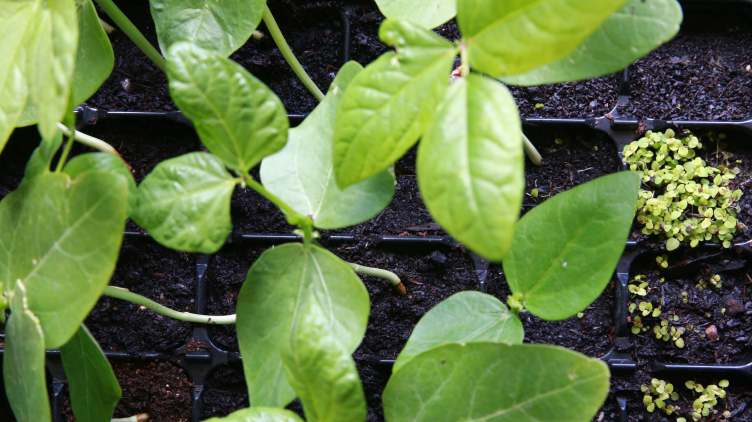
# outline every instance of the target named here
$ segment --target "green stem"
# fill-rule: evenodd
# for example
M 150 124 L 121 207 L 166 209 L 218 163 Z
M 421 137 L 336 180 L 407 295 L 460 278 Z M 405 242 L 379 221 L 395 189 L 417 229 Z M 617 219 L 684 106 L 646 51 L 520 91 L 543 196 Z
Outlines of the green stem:
M 461 66 L 462 66 L 461 75 L 464 79 L 465 78 L 469 75 L 470 71 L 470 66 L 466 51 L 466 45 L 463 43 L 460 48 Z
M 347 263 L 356 273 L 373 276 L 385 279 L 389 281 L 395 288 L 402 295 L 406 294 L 406 290 L 400 278 L 395 274 L 389 271 L 377 268 L 367 267 L 352 263 Z
M 129 171 L 133 169 L 132 168 L 129 163 L 125 161 L 118 151 L 112 146 L 104 141 L 78 131 L 71 132 L 66 126 L 61 123 L 58 123 L 58 128 L 62 131 L 65 136 L 69 137 L 69 139 L 77 141 L 80 143 L 102 152 L 115 155 L 121 159 L 125 164 Z
M 74 138 L 70 137 L 69 138 L 66 144 L 59 160 L 57 164 L 55 172 L 59 173 L 62 169 L 64 164 L 67 160 L 67 158 L 74 142 Z M 69 129 L 68 132 L 70 133 Z
M 273 39 L 284 57 L 295 73 L 303 83 L 309 90 L 320 102 L 326 97 L 310 78 L 301 65 L 291 50 L 280 30 L 268 6 L 265 6 L 263 19 Z
M 166 68 L 166 60 L 162 56 L 135 26 L 115 4 L 112 0 L 95 0 L 104 11 L 116 24 L 141 50 L 156 66 L 164 72 Z
M 181 321 L 198 323 L 215 324 L 234 324 L 236 321 L 236 315 L 218 316 L 208 316 L 176 311 L 159 304 L 149 299 L 137 294 L 131 292 L 126 289 L 112 286 L 107 286 L 104 290 L 103 295 L 125 300 L 145 307 L 161 314 Z
M 523 132 L 522 135 L 524 143 L 524 147 L 525 151 L 533 164 L 537 166 L 542 166 L 543 162 L 541 155 L 526 136 Z
M 297 225 L 305 228 L 307 221 L 310 222 L 310 217 L 303 216 L 294 210 L 292 208 L 263 187 L 260 183 L 256 182 L 251 176 L 247 175 L 244 179 L 247 185 L 263 196 L 278 207 L 286 215 L 288 222 L 292 225 Z

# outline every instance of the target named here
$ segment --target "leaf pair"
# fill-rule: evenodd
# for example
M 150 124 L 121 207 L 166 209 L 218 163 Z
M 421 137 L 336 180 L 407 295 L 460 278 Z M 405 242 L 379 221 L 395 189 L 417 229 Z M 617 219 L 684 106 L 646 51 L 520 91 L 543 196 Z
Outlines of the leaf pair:
M 366 68 L 353 80 L 340 103 L 334 133 L 334 170 L 338 186 L 345 187 L 357 183 L 388 167 L 423 135 L 418 158 L 418 176 L 424 201 L 437 222 L 451 234 L 476 252 L 494 261 L 501 261 L 509 250 L 513 224 L 517 217 L 523 194 L 522 151 L 517 110 L 509 93 L 503 88 L 479 76 L 466 77 L 447 90 L 449 65 L 457 53 L 463 49 L 472 68 L 492 76 L 524 84 L 567 81 L 604 74 L 621 68 L 675 34 L 682 17 L 675 0 L 655 0 L 650 2 L 619 0 L 600 1 L 545 0 L 527 1 L 459 0 L 457 4 L 457 20 L 463 35 L 460 49 L 407 20 L 440 23 L 441 19 L 432 20 L 434 2 L 404 2 L 383 0 L 379 3 L 386 14 L 399 17 L 385 21 L 380 31 L 382 40 L 397 48 L 397 53 L 388 53 Z M 645 17 L 659 10 L 668 14 L 659 25 L 645 24 Z M 620 41 L 601 54 L 605 47 L 597 47 L 618 32 Z

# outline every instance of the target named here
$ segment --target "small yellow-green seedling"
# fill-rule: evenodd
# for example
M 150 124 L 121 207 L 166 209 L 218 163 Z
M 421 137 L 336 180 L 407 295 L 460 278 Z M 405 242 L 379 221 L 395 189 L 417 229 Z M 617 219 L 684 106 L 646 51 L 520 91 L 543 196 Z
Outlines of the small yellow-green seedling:
M 643 399 L 643 403 L 648 411 L 652 413 L 656 409 L 663 410 L 666 415 L 670 415 L 678 410 L 678 408 L 667 403 L 670 400 L 675 401 L 679 398 L 678 393 L 674 392 L 673 385 L 664 381 L 653 378 L 650 385 L 643 384 L 640 389 L 645 395 Z
M 656 258 L 656 262 L 663 268 L 667 268 L 669 264 L 668 263 L 668 256 L 664 254 L 665 255 L 657 256 Z
M 632 280 L 631 280 L 628 286 L 628 291 L 636 296 L 646 296 L 648 292 L 649 288 L 649 284 L 646 280 L 648 278 L 644 275 L 638 275 Z

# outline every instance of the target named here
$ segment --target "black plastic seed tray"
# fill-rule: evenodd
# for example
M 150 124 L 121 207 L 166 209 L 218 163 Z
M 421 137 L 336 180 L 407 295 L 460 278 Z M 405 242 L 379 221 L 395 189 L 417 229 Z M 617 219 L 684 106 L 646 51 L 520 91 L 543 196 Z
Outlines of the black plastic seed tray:
M 752 137 L 752 119 L 741 121 L 667 121 L 650 119 L 642 121 L 621 117 L 618 109 L 629 102 L 630 89 L 629 69 L 619 73 L 618 105 L 612 112 L 602 117 L 581 119 L 559 119 L 531 118 L 523 119 L 523 129 L 526 133 L 541 130 L 549 132 L 564 129 L 601 132 L 614 141 L 618 152 L 646 130 L 660 130 L 679 127 L 697 131 L 732 132 Z M 241 358 L 238 353 L 224 350 L 216 345 L 204 324 L 194 324 L 190 340 L 172 353 L 144 353 L 134 354 L 106 351 L 106 356 L 112 360 L 137 360 L 170 362 L 183 368 L 193 384 L 192 393 L 192 421 L 201 421 L 204 386 L 213 371 L 219 366 L 240 364 Z M 631 354 L 619 351 L 630 345 L 630 330 L 627 322 L 629 297 L 627 288 L 633 263 L 639 255 L 650 252 L 641 244 L 629 240 L 614 275 L 615 294 L 613 314 L 615 331 L 611 351 L 601 358 L 610 366 L 616 377 L 636 371 L 638 367 Z M 162 112 L 108 111 L 81 106 L 77 111 L 77 129 L 83 129 L 102 123 L 120 120 L 135 123 L 172 121 L 192 127 L 191 123 L 180 111 Z M 675 372 L 723 377 L 732 376 L 752 386 L 752 360 L 733 365 L 672 365 L 653 363 L 650 368 L 651 373 Z M 369 236 L 369 241 L 376 245 L 418 246 L 436 249 L 459 246 L 452 237 L 399 236 L 396 232 L 392 235 Z M 60 360 L 59 350 L 47 351 L 47 366 L 52 376 L 51 400 L 53 411 L 53 422 L 63 422 L 62 408 L 64 399 L 65 376 Z M 227 242 L 252 247 L 263 246 L 267 247 L 301 240 L 294 234 L 253 234 L 233 232 Z M 194 313 L 206 314 L 208 291 L 206 276 L 212 256 L 206 255 L 195 258 L 195 284 Z M 681 0 L 687 11 L 709 7 L 725 7 L 752 11 L 752 0 Z M 477 279 L 476 290 L 486 293 L 490 263 L 479 256 L 471 255 Z M 635 392 L 617 392 L 616 399 L 620 421 L 627 422 L 627 394 Z M 326 237 L 330 244 L 357 242 L 363 234 L 333 234 Z M 752 259 L 752 241 L 735 244 L 731 251 Z M 340 15 L 343 21 L 344 46 L 350 46 L 350 35 L 347 14 L 344 9 Z M 391 367 L 393 360 L 362 356 L 358 359 Z M 290 115 L 291 126 L 298 125 L 306 115 Z M 697 249 L 711 251 L 722 249 L 720 245 L 704 244 Z M 203 347 L 197 351 L 187 351 L 188 343 L 202 343 Z M 144 233 L 126 232 L 125 237 L 149 237 Z M 343 48 L 343 62 L 349 60 L 349 48 Z

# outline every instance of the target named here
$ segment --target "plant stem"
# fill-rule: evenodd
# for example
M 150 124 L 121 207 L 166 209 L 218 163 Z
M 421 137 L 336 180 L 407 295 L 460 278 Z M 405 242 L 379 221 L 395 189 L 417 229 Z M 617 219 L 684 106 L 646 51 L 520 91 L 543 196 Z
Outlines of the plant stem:
M 388 280 L 401 295 L 405 295 L 406 291 L 405 287 L 400 278 L 395 274 L 389 271 L 377 268 L 367 267 L 352 263 L 347 263 L 356 273 L 373 276 L 381 278 Z
M 208 316 L 176 311 L 159 304 L 149 299 L 137 294 L 131 292 L 126 289 L 112 286 L 107 286 L 104 290 L 103 295 L 125 300 L 145 307 L 161 314 L 181 321 L 198 323 L 215 324 L 234 324 L 236 320 L 236 315 L 218 316 Z
M 526 136 L 524 133 L 521 133 L 523 138 L 525 151 L 533 164 L 537 166 L 542 166 L 543 162 L 541 155 Z
M 69 138 L 64 148 L 60 158 L 57 164 L 55 172 L 58 173 L 62 170 L 64 164 L 67 160 L 67 158 L 74 142 L 74 138 Z
M 149 420 L 150 415 L 147 413 L 142 413 L 144 414 L 135 415 L 128 418 L 126 418 L 112 419 L 111 422 L 144 422 Z
M 470 72 L 470 67 L 469 60 L 467 57 L 466 49 L 466 45 L 463 43 L 460 48 L 461 66 L 462 67 L 461 71 L 461 75 L 463 78 L 468 76 Z
M 310 78 L 301 65 L 291 50 L 280 30 L 268 6 L 265 6 L 263 19 L 273 39 L 284 57 L 295 73 L 303 83 L 309 90 L 320 102 L 326 97 Z
M 74 140 L 80 143 L 102 152 L 115 155 L 121 159 L 129 170 L 132 171 L 132 167 L 121 155 L 114 147 L 104 141 L 78 131 L 71 132 L 66 126 L 61 123 L 58 123 L 58 128 L 62 131 L 65 136 L 69 137 L 70 141 Z
M 166 68 L 166 60 L 162 56 L 135 26 L 111 0 L 94 0 L 116 24 L 141 50 L 158 68 L 164 72 Z
M 297 225 L 305 228 L 307 222 L 311 222 L 312 227 L 312 223 L 310 217 L 304 216 L 295 211 L 288 205 L 267 190 L 259 183 L 254 180 L 250 175 L 246 175 L 244 179 L 247 185 L 263 196 L 278 207 L 286 215 L 288 222 L 292 225 Z

